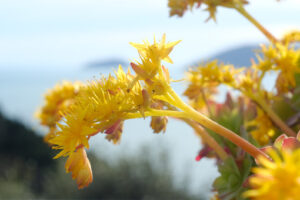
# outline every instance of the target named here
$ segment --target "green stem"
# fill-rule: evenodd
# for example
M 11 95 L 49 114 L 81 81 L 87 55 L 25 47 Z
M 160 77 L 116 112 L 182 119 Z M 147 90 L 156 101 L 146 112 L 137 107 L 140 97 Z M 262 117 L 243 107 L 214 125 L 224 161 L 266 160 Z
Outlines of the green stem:
M 263 33 L 273 44 L 278 42 L 278 40 L 263 26 L 254 18 L 241 6 L 236 6 L 238 7 L 234 7 L 235 9 L 247 19 Z

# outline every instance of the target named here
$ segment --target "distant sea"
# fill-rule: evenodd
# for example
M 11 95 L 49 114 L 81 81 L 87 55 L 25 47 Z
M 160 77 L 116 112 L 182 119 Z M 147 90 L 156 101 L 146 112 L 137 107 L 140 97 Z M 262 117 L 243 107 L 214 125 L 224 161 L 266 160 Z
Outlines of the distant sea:
M 209 194 L 210 189 L 212 182 L 217 175 L 217 171 L 213 160 L 205 159 L 197 163 L 194 159 L 201 146 L 200 142 L 194 134 L 192 129 L 181 122 L 170 118 L 166 133 L 162 134 L 153 134 L 149 126 L 150 119 L 139 119 L 137 120 L 130 120 L 125 122 L 121 144 L 117 145 L 113 145 L 104 139 L 104 135 L 100 134 L 91 140 L 91 149 L 97 153 L 100 157 L 105 157 L 113 162 L 114 158 L 127 154 L 132 155 L 139 151 L 142 146 L 148 146 L 154 152 L 165 151 L 169 153 L 172 170 L 179 186 L 184 176 L 188 175 L 192 184 L 188 188 L 195 193 L 200 193 L 205 196 Z M 27 125 L 41 134 L 45 134 L 46 130 L 41 127 L 33 116 L 37 108 L 43 104 L 43 94 L 50 88 L 56 84 L 64 80 L 74 81 L 78 80 L 83 81 L 90 80 L 112 72 L 113 67 L 109 68 L 77 69 L 53 69 L 25 70 L 5 69 L 0 70 L 0 110 L 9 117 L 23 122 Z M 174 79 L 181 79 L 183 76 L 183 70 L 175 67 L 171 70 L 171 74 Z M 180 94 L 184 91 L 184 82 L 178 83 L 173 83 L 175 90 Z M 152 162 L 158 162 L 154 156 Z

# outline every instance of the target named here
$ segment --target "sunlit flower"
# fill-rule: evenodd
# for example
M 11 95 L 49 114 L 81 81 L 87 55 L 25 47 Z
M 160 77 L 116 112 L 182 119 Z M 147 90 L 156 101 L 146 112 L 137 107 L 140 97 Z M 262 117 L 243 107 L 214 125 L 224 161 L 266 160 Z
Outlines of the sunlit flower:
M 292 30 L 294 31 L 290 31 L 284 35 L 281 41 L 284 43 L 290 44 L 291 43 L 296 42 L 300 42 L 300 31 L 298 30 Z
M 100 131 L 93 127 L 93 122 L 86 121 L 85 118 L 90 110 L 88 104 L 85 108 L 83 105 L 77 105 L 73 107 L 72 113 L 70 113 L 64 117 L 64 122 L 58 124 L 59 130 L 55 132 L 53 137 L 48 142 L 53 145 L 52 149 L 58 149 L 62 151 L 54 157 L 58 158 L 62 156 L 67 156 L 74 152 L 77 147 L 81 145 L 89 149 L 88 137 Z
M 293 151 L 282 151 L 280 155 L 275 151 L 271 150 L 269 154 L 272 160 L 270 160 L 264 157 L 260 157 L 258 160 L 260 166 L 253 169 L 254 175 L 250 177 L 249 183 L 252 189 L 249 190 L 244 193 L 244 196 L 250 198 L 254 200 L 264 200 L 268 199 L 277 200 L 299 200 L 300 198 L 299 192 L 300 190 L 300 149 Z
M 57 84 L 53 89 L 49 90 L 45 96 L 45 102 L 44 106 L 39 109 L 36 114 L 36 117 L 41 121 L 39 122 L 43 125 L 48 126 L 49 130 L 48 134 L 45 137 L 45 141 L 48 141 L 51 137 L 52 139 L 53 133 L 54 133 L 56 128 L 56 124 L 62 117 L 61 113 L 69 107 L 73 102 L 75 97 L 79 94 L 80 88 L 83 84 L 79 82 L 72 83 L 67 81 L 65 81 L 61 83 L 63 84 Z
M 43 125 L 53 126 L 61 117 L 59 111 L 63 109 L 63 107 L 68 107 L 68 104 L 70 104 L 70 100 L 74 99 L 74 97 L 78 94 L 81 83 L 77 82 L 73 84 L 73 83 L 66 81 L 65 81 L 61 83 L 63 84 L 58 84 L 52 89 L 47 92 L 45 96 L 45 104 L 36 114 L 36 116 L 40 119 L 40 123 Z
M 254 94 L 258 92 L 259 92 L 260 82 L 260 80 L 259 75 L 257 70 L 253 69 L 246 69 L 244 73 L 239 75 L 238 78 L 238 83 L 237 88 L 245 94 Z
M 129 73 L 125 74 L 121 67 L 116 73 L 116 78 L 110 75 L 109 77 L 93 81 L 86 85 L 82 90 L 81 94 L 76 97 L 73 104 L 64 114 L 65 116 L 63 122 L 59 123 L 59 131 L 56 132 L 54 138 L 49 141 L 54 145 L 53 148 L 63 150 L 55 157 L 66 156 L 73 152 L 78 146 L 82 145 L 87 148 L 89 147 L 88 142 L 89 137 L 95 134 L 111 127 L 112 126 L 129 112 L 138 112 L 143 102 L 141 86 L 137 82 L 130 90 L 128 89 L 134 77 Z
M 261 110 L 262 109 L 257 108 L 257 113 L 255 119 L 246 123 L 249 126 L 255 126 L 255 129 L 251 131 L 250 132 L 252 136 L 260 145 L 264 145 L 268 144 L 271 138 L 274 137 L 275 133 L 275 128 L 272 122 L 266 113 Z
M 137 75 L 134 81 L 143 80 L 145 84 L 145 88 L 150 95 L 164 95 L 167 91 L 171 80 L 168 69 L 164 67 L 161 63 L 163 60 L 167 62 L 172 63 L 172 61 L 169 55 L 173 49 L 174 46 L 181 41 L 178 41 L 166 43 L 166 38 L 165 33 L 159 43 L 155 41 L 151 44 L 145 40 L 143 44 L 129 43 L 138 50 L 141 60 L 141 62 L 136 61 L 136 63 L 131 63 L 131 66 Z
M 276 87 L 279 94 L 287 92 L 294 88 L 295 88 L 296 84 L 295 75 L 300 73 L 299 61 L 300 59 L 300 50 L 292 46 L 288 43 L 283 45 L 279 43 L 267 46 L 262 45 L 261 51 L 263 55 L 262 61 L 267 65 L 262 65 L 262 71 L 263 67 L 267 67 L 267 70 L 271 70 L 279 71 L 278 77 L 276 81 Z M 297 33 L 294 39 L 297 40 Z
M 225 65 L 221 63 L 219 64 L 217 60 L 215 60 L 204 64 L 201 64 L 195 68 L 191 69 L 187 74 L 187 78 L 189 82 L 189 86 L 184 93 L 185 96 L 188 96 L 191 101 L 191 105 L 197 110 L 201 110 L 206 107 L 207 102 L 213 99 L 214 95 L 217 93 L 217 89 L 219 85 L 224 84 L 229 86 L 236 87 L 237 82 L 236 81 L 236 76 L 244 69 L 236 69 L 231 65 Z
M 140 55 L 143 60 L 151 60 L 153 64 L 157 64 L 161 60 L 163 60 L 169 63 L 173 63 L 169 55 L 173 49 L 174 46 L 180 42 L 181 41 L 170 42 L 166 43 L 166 35 L 164 34 L 160 42 L 157 43 L 155 39 L 153 44 L 150 44 L 148 40 L 144 41 L 144 44 L 130 43 L 131 45 L 137 49 Z

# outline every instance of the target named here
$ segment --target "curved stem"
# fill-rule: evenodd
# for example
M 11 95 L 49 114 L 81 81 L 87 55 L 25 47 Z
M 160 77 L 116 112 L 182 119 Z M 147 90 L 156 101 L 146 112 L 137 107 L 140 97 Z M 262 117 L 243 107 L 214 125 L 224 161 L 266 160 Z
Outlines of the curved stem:
M 241 6 L 237 6 L 239 7 L 234 7 L 235 9 L 247 19 L 263 33 L 272 43 L 276 43 L 279 41 L 263 26 L 254 18 Z
M 188 119 L 189 118 L 186 113 L 180 111 L 162 110 L 150 109 L 142 114 L 145 116 L 167 116 L 181 119 L 190 125 L 198 134 L 202 139 L 203 137 L 204 142 L 208 144 L 211 148 L 215 150 L 215 151 L 222 160 L 224 160 L 227 158 L 227 154 L 223 149 L 200 125 L 193 121 Z M 139 118 L 143 117 L 141 113 L 129 113 L 122 119 L 128 119 Z
M 263 156 L 267 158 L 266 154 L 259 149 L 230 130 L 224 127 L 210 119 L 198 112 L 181 100 L 181 98 L 175 93 L 171 87 L 169 89 L 170 96 L 173 98 L 166 98 L 171 102 L 167 102 L 178 108 L 182 110 L 182 111 L 159 110 L 154 109 L 150 109 L 143 113 L 143 115 L 140 113 L 129 113 L 122 119 L 128 119 L 139 118 L 147 116 L 167 116 L 186 119 L 193 120 L 199 123 L 209 129 L 226 138 L 241 148 L 255 158 L 259 156 Z
M 266 154 L 247 141 L 236 134 L 230 130 L 224 127 L 210 119 L 198 112 L 181 100 L 181 98 L 170 88 L 169 92 L 174 99 L 174 102 L 169 102 L 171 103 L 175 106 L 184 111 L 185 116 L 183 117 L 197 121 L 199 123 L 209 129 L 226 138 L 241 148 L 255 158 L 259 157 L 257 156 L 262 156 L 267 157 Z

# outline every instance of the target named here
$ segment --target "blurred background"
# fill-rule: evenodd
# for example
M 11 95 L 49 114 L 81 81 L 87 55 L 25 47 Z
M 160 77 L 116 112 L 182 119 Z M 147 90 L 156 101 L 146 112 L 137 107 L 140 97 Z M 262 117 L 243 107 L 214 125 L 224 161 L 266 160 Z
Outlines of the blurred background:
M 152 40 L 154 36 L 159 39 L 165 32 L 168 41 L 183 40 L 175 48 L 171 55 L 174 65 L 167 65 L 174 80 L 184 78 L 184 72 L 195 63 L 205 60 L 217 58 L 227 63 L 231 63 L 241 66 L 249 65 L 254 50 L 261 43 L 267 42 L 263 35 L 238 13 L 227 9 L 219 9 L 216 24 L 212 21 L 205 23 L 208 14 L 198 9 L 188 12 L 183 18 L 169 17 L 166 0 L 0 0 L 0 151 L 0 199 L 16 198 L 53 199 L 58 198 L 81 199 L 208 199 L 211 194 L 211 185 L 218 173 L 213 160 L 206 159 L 196 162 L 195 157 L 201 147 L 201 143 L 188 126 L 175 120 L 170 120 L 165 134 L 153 134 L 149 126 L 150 119 L 126 121 L 120 145 L 114 145 L 104 140 L 104 136 L 100 134 L 91 140 L 91 148 L 89 152 L 94 173 L 94 181 L 88 188 L 78 191 L 69 174 L 64 173 L 64 159 L 52 160 L 54 154 L 42 140 L 46 130 L 41 127 L 33 116 L 37 108 L 43 105 L 43 94 L 61 80 L 90 80 L 112 72 L 121 63 L 125 69 L 129 66 L 130 61 L 139 58 L 136 51 L 128 42 L 141 42 L 145 39 Z M 251 0 L 246 9 L 278 38 L 288 30 L 300 28 L 300 0 L 289 0 L 277 2 L 273 0 Z M 185 81 L 172 84 L 181 95 L 186 86 Z

